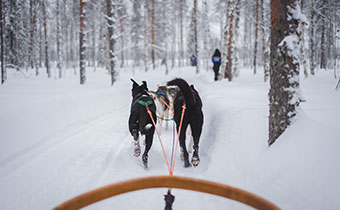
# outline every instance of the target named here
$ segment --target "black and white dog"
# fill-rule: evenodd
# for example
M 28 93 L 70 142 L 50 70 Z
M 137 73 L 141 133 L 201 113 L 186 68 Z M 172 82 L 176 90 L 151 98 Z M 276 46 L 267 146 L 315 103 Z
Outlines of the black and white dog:
M 156 107 L 154 102 L 152 98 L 148 93 L 147 83 L 144 80 L 142 85 L 140 85 L 132 79 L 130 80 L 133 82 L 132 89 L 132 96 L 133 98 L 130 111 L 130 115 L 128 125 L 129 123 L 129 130 L 134 140 L 134 154 L 137 158 L 141 153 L 139 141 L 139 132 L 141 135 L 145 135 L 145 150 L 142 156 L 143 163 L 146 169 L 148 166 L 148 153 L 152 145 L 155 128 L 149 115 L 147 111 L 147 107 L 149 109 L 156 124 L 157 119 L 156 116 Z
M 177 132 L 179 129 L 182 112 L 182 107 L 185 103 L 186 109 L 183 119 L 182 126 L 179 139 L 182 153 L 184 162 L 184 167 L 191 167 L 189 160 L 189 155 L 187 150 L 185 141 L 186 139 L 186 131 L 189 124 L 190 126 L 192 135 L 194 143 L 193 148 L 194 150 L 191 162 L 194 166 L 198 165 L 200 161 L 199 156 L 199 142 L 202 130 L 203 122 L 202 102 L 198 93 L 195 89 L 193 85 L 189 86 L 185 80 L 177 78 L 167 83 L 168 86 L 175 85 L 179 87 L 179 91 L 176 96 L 174 100 L 174 119 L 176 123 Z
M 168 90 L 167 86 L 158 86 L 157 90 L 155 91 L 148 91 L 148 92 L 151 96 L 153 99 L 156 105 L 156 112 L 158 116 L 159 120 L 158 121 L 158 132 L 161 133 L 163 121 L 165 120 L 165 129 L 168 129 L 169 109 L 170 103 L 169 99 Z

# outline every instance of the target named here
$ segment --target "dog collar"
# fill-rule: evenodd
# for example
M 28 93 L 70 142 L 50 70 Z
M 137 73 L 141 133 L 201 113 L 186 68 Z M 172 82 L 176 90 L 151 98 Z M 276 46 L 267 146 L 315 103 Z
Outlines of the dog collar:
M 156 93 L 161 96 L 165 98 L 166 98 L 166 95 L 162 92 L 164 91 L 157 91 Z

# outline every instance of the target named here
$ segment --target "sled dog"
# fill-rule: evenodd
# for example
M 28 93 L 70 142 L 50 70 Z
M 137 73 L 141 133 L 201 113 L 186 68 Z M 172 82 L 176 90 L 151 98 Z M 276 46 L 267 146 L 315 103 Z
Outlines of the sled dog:
M 177 132 L 178 132 L 180 124 L 183 106 L 185 104 L 186 108 L 185 113 L 183 119 L 182 126 L 180 134 L 180 145 L 183 159 L 184 163 L 184 167 L 191 167 L 189 160 L 189 155 L 187 150 L 185 141 L 186 139 L 186 131 L 189 124 L 191 129 L 191 134 L 194 142 L 193 149 L 193 154 L 191 162 L 194 166 L 198 165 L 200 161 L 199 156 L 199 142 L 202 130 L 203 122 L 202 102 L 200 97 L 197 91 L 192 84 L 191 87 L 184 79 L 177 78 L 172 80 L 167 83 L 168 86 L 175 85 L 179 88 L 179 92 L 176 95 L 174 101 L 174 120 L 176 123 Z
M 134 148 L 134 156 L 138 157 L 141 153 L 141 150 L 139 140 L 139 134 L 145 135 L 145 150 L 142 156 L 142 160 L 145 168 L 148 168 L 148 153 L 152 145 L 153 141 L 153 136 L 155 128 L 149 115 L 147 109 L 149 109 L 153 118 L 156 124 L 157 121 L 156 114 L 156 107 L 153 99 L 148 93 L 147 83 L 144 80 L 142 86 L 132 79 L 130 80 L 133 82 L 132 89 L 132 102 L 130 110 L 130 114 L 128 123 L 130 132 L 133 137 L 134 141 L 133 140 Z
M 161 132 L 163 122 L 165 119 L 165 129 L 168 129 L 169 112 L 170 102 L 169 97 L 168 90 L 167 86 L 158 86 L 158 89 L 155 91 L 149 91 L 149 93 L 152 97 L 155 102 L 156 106 L 156 111 L 158 119 L 158 131 Z

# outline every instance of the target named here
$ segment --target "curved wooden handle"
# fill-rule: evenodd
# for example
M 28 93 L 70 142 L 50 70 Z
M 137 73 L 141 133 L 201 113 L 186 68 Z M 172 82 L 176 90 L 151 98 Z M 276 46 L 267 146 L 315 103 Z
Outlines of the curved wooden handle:
M 54 208 L 54 210 L 72 210 L 79 209 L 102 200 L 118 195 L 129 192 L 134 191 L 151 188 L 174 188 L 183 189 L 207 193 L 224 197 L 237 201 L 258 209 L 262 209 L 275 210 L 279 209 L 276 205 L 254 194 L 234 187 L 214 182 L 198 179 L 175 176 L 152 176 L 150 177 L 133 179 L 131 180 L 120 182 L 102 187 L 88 192 L 69 200 Z

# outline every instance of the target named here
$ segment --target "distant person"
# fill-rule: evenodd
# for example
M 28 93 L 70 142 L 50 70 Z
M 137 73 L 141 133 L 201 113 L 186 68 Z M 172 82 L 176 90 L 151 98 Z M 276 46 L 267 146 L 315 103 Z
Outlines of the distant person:
M 212 57 L 213 67 L 213 68 L 215 75 L 214 80 L 216 81 L 218 80 L 219 70 L 221 63 L 221 52 L 217 49 L 216 49 Z
M 191 66 L 196 66 L 197 64 L 197 59 L 195 55 L 192 55 L 190 59 L 191 63 Z

